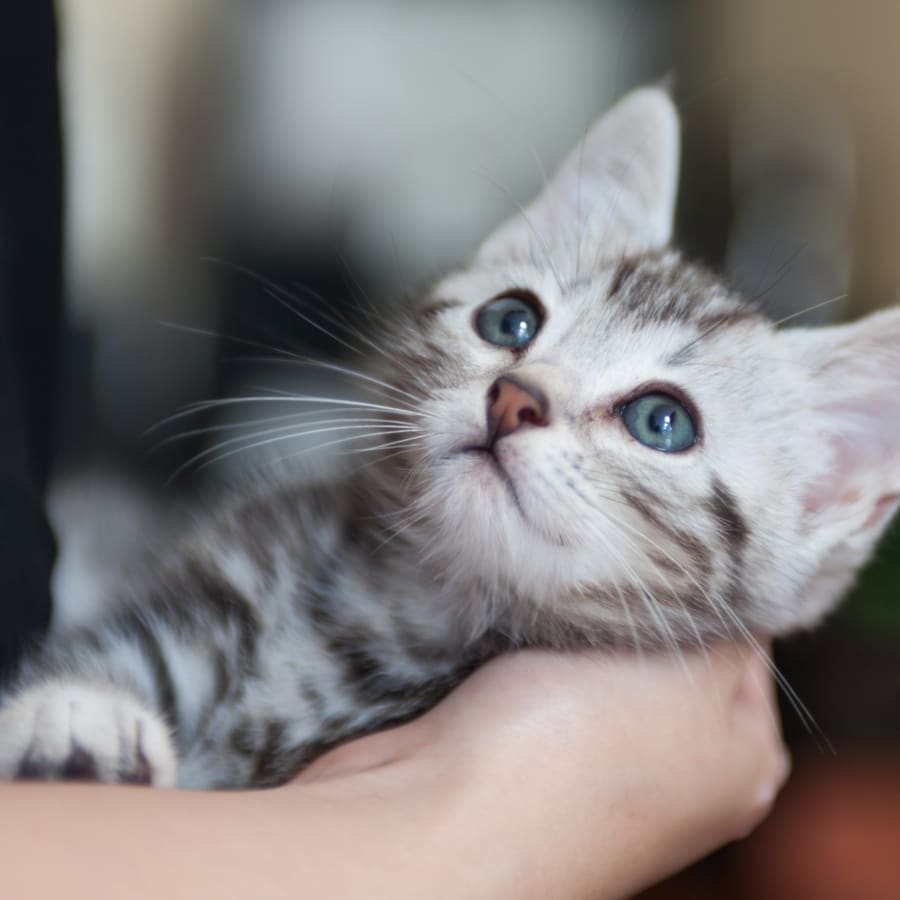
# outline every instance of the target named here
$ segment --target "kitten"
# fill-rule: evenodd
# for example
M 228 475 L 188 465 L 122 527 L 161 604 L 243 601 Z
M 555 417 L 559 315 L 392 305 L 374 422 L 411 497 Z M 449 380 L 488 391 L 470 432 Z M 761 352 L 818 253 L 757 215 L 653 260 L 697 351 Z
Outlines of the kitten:
M 420 713 L 492 653 L 523 645 L 668 647 L 808 627 L 835 605 L 900 502 L 900 309 L 839 328 L 780 331 L 716 278 L 668 250 L 678 169 L 678 120 L 670 99 L 657 89 L 634 92 L 601 119 L 534 204 L 487 239 L 470 268 L 448 276 L 377 342 L 372 363 L 381 398 L 359 407 L 359 426 L 375 420 L 384 446 L 340 481 L 313 486 L 281 482 L 226 502 L 128 592 L 131 600 L 102 622 L 55 638 L 25 664 L 0 710 L 0 772 L 4 777 L 81 778 L 198 787 L 278 785 L 329 746 Z

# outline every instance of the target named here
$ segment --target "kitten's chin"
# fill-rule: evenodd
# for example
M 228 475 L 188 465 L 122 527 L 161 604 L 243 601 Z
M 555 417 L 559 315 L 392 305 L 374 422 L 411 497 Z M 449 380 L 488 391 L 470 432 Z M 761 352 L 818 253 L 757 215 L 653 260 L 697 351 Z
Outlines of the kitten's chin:
M 485 517 L 486 521 L 498 518 L 498 530 L 504 535 L 517 535 L 518 539 L 526 543 L 535 540 L 556 548 L 570 546 L 571 541 L 566 535 L 550 527 L 544 519 L 545 505 L 535 502 L 527 483 L 523 483 L 505 463 L 503 458 L 483 447 L 466 447 L 460 453 L 463 469 L 458 480 L 459 486 L 466 497 L 467 506 L 471 503 L 471 514 L 479 518 Z
M 466 592 L 465 582 L 477 582 L 480 597 L 486 589 L 498 588 L 505 595 L 542 597 L 554 595 L 570 586 L 573 578 L 581 566 L 581 556 L 554 535 L 549 535 L 530 515 L 529 503 L 534 503 L 526 485 L 520 485 L 488 451 L 465 449 L 445 458 L 438 472 L 432 472 L 427 491 L 419 500 L 422 525 L 423 556 L 442 570 L 442 580 Z

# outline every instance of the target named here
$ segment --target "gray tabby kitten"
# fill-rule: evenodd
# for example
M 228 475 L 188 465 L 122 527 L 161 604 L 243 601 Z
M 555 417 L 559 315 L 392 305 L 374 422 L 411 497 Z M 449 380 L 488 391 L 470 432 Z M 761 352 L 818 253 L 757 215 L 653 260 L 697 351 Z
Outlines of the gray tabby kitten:
M 104 622 L 54 639 L 26 663 L 0 709 L 0 775 L 229 788 L 281 784 L 323 750 L 349 738 L 420 714 L 488 656 L 517 645 L 623 645 L 653 649 L 758 633 L 780 634 L 812 624 L 838 601 L 900 502 L 900 309 L 843 327 L 779 332 L 750 304 L 669 248 L 678 166 L 678 119 L 668 96 L 646 88 L 628 96 L 599 122 L 534 204 L 487 239 L 471 266 L 444 279 L 381 340 L 373 371 L 384 384 L 382 399 L 363 409 L 389 433 L 384 450 L 340 481 L 311 487 L 281 483 L 231 501 L 202 523 Z

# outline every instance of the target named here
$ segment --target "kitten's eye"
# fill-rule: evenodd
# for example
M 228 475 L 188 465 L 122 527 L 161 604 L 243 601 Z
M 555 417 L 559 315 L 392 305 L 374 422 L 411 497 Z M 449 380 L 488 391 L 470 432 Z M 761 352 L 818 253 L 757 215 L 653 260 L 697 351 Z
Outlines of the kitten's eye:
M 688 449 L 696 443 L 697 433 L 694 422 L 683 404 L 669 395 L 662 393 L 648 393 L 625 404 L 620 410 L 620 414 L 628 431 L 639 442 L 650 448 L 666 452 L 680 452 Z
M 484 305 L 478 313 L 475 322 L 478 334 L 485 340 L 492 344 L 503 347 L 522 348 L 532 341 L 540 327 L 542 319 L 540 307 L 536 300 L 514 295 L 506 295 L 495 299 Z

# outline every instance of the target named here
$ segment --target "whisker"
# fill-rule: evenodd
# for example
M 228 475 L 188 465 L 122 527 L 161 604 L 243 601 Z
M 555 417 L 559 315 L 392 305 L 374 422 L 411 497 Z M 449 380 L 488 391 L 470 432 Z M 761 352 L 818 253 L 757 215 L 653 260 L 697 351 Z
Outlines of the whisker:
M 345 441 L 360 440 L 387 434 L 401 433 L 417 429 L 408 426 L 401 428 L 396 426 L 373 433 L 369 425 L 342 425 L 301 431 L 294 430 L 283 433 L 286 428 L 270 429 L 258 434 L 278 433 L 273 437 L 269 437 L 264 440 L 253 440 L 258 435 L 243 435 L 217 443 L 212 447 L 202 450 L 180 465 L 168 480 L 167 485 L 173 482 L 185 471 L 190 468 L 200 471 L 210 465 L 217 463 L 234 455 L 274 443 L 287 440 L 305 438 L 318 434 L 331 433 L 337 431 L 347 431 L 364 430 L 365 434 L 352 435 L 337 442 L 317 444 L 302 451 L 322 449 Z M 234 447 L 223 453 L 218 452 L 225 447 Z M 197 465 L 200 460 L 205 461 Z
M 399 453 L 422 440 L 419 436 L 414 436 L 385 443 L 379 443 L 371 446 L 339 451 L 338 456 L 350 456 L 363 453 L 368 454 L 379 453 L 378 462 L 382 460 L 391 454 L 380 455 L 383 450 L 398 447 L 403 449 L 394 452 Z M 275 459 L 274 462 L 283 462 L 311 451 L 319 451 L 329 448 L 349 444 L 372 437 L 378 437 L 378 432 L 370 435 L 359 435 L 319 444 Z
M 282 397 L 300 399 L 311 399 L 317 402 L 330 402 L 356 405 L 360 408 L 382 409 L 387 412 L 391 412 L 398 415 L 404 415 L 412 418 L 431 419 L 440 421 L 440 417 L 425 407 L 413 409 L 403 407 L 381 406 L 364 401 L 359 401 L 346 398 L 307 398 L 308 395 L 296 394 L 286 389 L 271 387 L 258 388 L 267 392 L 266 396 L 274 397 Z
M 352 271 L 347 258 L 342 254 L 338 252 L 337 259 L 347 280 L 351 283 L 349 286 L 354 289 L 351 293 L 356 299 L 365 302 L 368 310 L 377 318 L 383 315 L 383 310 L 379 309 L 372 301 Z
M 407 409 L 342 398 L 323 397 L 295 394 L 275 388 L 266 388 L 267 394 L 247 396 L 219 398 L 190 404 L 183 409 L 159 421 L 144 432 L 144 437 L 177 420 L 213 409 L 250 403 L 309 403 L 332 404 L 336 406 L 392 413 L 404 416 L 422 416 L 421 412 L 413 412 Z
M 334 340 L 339 344 L 354 353 L 362 354 L 361 350 L 345 341 L 305 313 L 298 310 L 294 304 L 300 302 L 297 296 L 260 273 L 229 261 L 213 257 L 205 257 L 203 261 L 224 267 L 253 280 L 275 301 L 309 325 Z M 354 331 L 346 323 L 335 318 L 333 314 L 320 308 L 316 310 L 316 315 L 338 328 L 351 332 Z M 298 285 L 297 287 L 319 300 L 322 306 L 329 306 L 328 302 L 322 295 L 308 287 Z M 357 332 L 354 336 L 363 340 L 366 345 L 380 352 L 381 348 Z
M 331 371 L 354 378 L 394 393 L 416 403 L 421 402 L 421 397 L 375 377 L 340 364 L 294 354 L 280 356 L 276 358 L 258 357 L 240 357 L 245 361 L 252 361 L 276 365 L 289 365 L 303 367 L 309 367 Z
M 847 299 L 848 294 L 844 293 L 812 305 L 793 313 L 778 320 L 773 323 L 776 328 L 796 318 L 828 305 Z
M 796 691 L 737 614 L 727 603 L 710 594 L 683 564 L 648 536 L 621 520 L 615 520 L 618 525 L 628 528 L 652 545 L 682 571 L 700 592 L 726 628 L 725 615 L 730 620 L 733 626 L 750 645 L 762 660 L 791 705 L 803 725 L 818 743 L 829 751 L 835 752 L 832 744 Z
M 270 364 L 282 363 L 290 363 L 309 366 L 339 373 L 385 389 L 404 397 L 416 403 L 420 402 L 421 398 L 390 383 L 342 364 L 318 359 L 296 353 L 287 349 L 265 344 L 255 340 L 222 334 L 213 330 L 168 321 L 160 320 L 159 325 L 192 334 L 243 345 L 274 354 L 274 357 L 267 356 L 258 358 L 258 361 Z M 253 356 L 245 359 L 254 360 Z
M 252 418 L 215 424 L 191 429 L 171 435 L 160 442 L 160 446 L 186 438 L 228 431 L 247 430 L 258 425 L 265 425 L 277 422 L 291 421 L 299 425 L 310 418 L 326 413 L 349 413 L 348 411 L 338 408 L 317 408 L 317 409 L 258 418 Z
M 526 208 L 519 202 L 515 198 L 511 191 L 501 183 L 485 172 L 480 172 L 481 176 L 498 190 L 502 192 L 522 217 L 528 229 L 541 251 L 543 262 L 553 275 L 561 293 L 565 294 L 565 286 L 556 267 L 553 262 L 549 247 L 544 239 L 532 222 Z
M 361 343 L 381 355 L 390 358 L 390 356 L 382 346 L 368 337 L 355 326 L 350 324 L 344 316 L 337 312 L 329 314 L 317 309 L 315 313 L 336 327 L 341 328 Z M 365 297 L 369 309 L 364 309 L 359 305 L 358 298 L 351 289 L 350 294 L 357 309 L 361 314 L 369 316 L 377 322 L 381 322 L 385 317 L 384 311 L 379 310 Z M 286 303 L 300 303 L 304 301 L 294 293 L 270 282 L 267 285 L 270 291 L 278 291 Z M 326 306 L 328 301 L 322 294 L 308 286 L 296 282 L 291 286 Z M 353 348 L 356 352 L 361 353 L 359 349 Z M 362 291 L 356 282 L 357 287 Z M 339 260 L 344 264 L 339 256 Z
M 734 623 L 743 637 L 762 661 L 786 697 L 792 708 L 807 731 L 816 742 L 819 750 L 824 750 L 836 756 L 835 747 L 819 725 L 812 713 L 771 657 L 759 643 L 753 634 L 728 606 L 723 604 L 724 611 L 734 619 Z
M 250 426 L 263 425 L 291 418 L 291 423 L 272 428 L 251 431 L 253 436 L 276 433 L 289 430 L 295 430 L 301 425 L 325 426 L 343 423 L 347 426 L 377 425 L 391 425 L 400 427 L 404 430 L 417 430 L 416 426 L 404 421 L 380 418 L 336 418 L 316 420 L 305 422 L 297 422 L 298 417 L 308 418 L 311 413 L 297 413 L 268 418 L 219 424 L 189 430 L 172 435 L 154 445 L 159 448 L 193 437 L 230 431 L 245 431 L 244 435 L 229 440 L 235 442 L 250 435 Z M 216 446 L 222 447 L 227 442 L 219 442 Z M 318 414 L 322 410 L 317 410 L 312 415 Z

